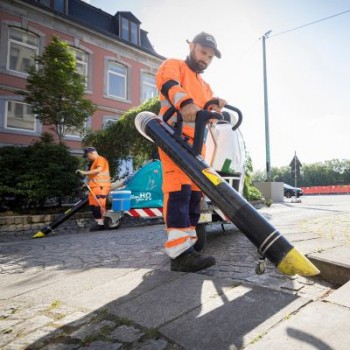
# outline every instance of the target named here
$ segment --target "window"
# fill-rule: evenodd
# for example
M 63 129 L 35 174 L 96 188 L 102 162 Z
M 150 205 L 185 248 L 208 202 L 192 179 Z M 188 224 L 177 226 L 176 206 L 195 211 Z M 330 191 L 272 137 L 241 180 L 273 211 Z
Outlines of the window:
M 129 41 L 135 44 L 139 44 L 139 26 L 137 23 L 130 21 L 127 19 L 123 17 L 121 17 L 121 38 L 125 40 Z
M 77 137 L 81 138 L 84 133 L 86 128 L 87 128 L 87 123 L 86 121 L 82 127 L 78 129 L 78 128 L 74 126 L 72 126 L 66 130 L 65 138 L 68 137 Z
M 65 0 L 54 0 L 54 8 L 55 10 L 60 12 L 64 12 L 65 6 Z
M 35 131 L 35 126 L 36 120 L 34 115 L 32 112 L 31 106 L 22 102 L 14 101 L 8 101 L 7 104 L 6 116 L 6 120 L 5 127 L 12 129 L 20 129 L 30 131 Z
M 125 66 L 118 64 L 114 62 L 108 62 L 107 83 L 107 95 L 110 96 L 125 99 L 127 99 L 127 69 Z
M 79 49 L 73 48 L 71 48 L 72 52 L 76 59 L 77 65 L 77 72 L 85 78 L 85 86 L 87 86 L 88 78 L 88 65 L 89 55 L 85 52 Z
M 142 73 L 142 86 L 141 99 L 141 103 L 146 101 L 147 100 L 158 95 L 158 92 L 156 87 L 155 76 L 146 73 Z
M 43 5 L 49 7 L 51 6 L 51 0 L 39 0 L 38 2 Z
M 121 20 L 121 35 L 122 39 L 129 40 L 129 21 L 125 18 L 122 17 Z
M 119 118 L 120 117 L 108 116 L 104 116 L 103 119 L 102 129 L 104 129 L 117 122 L 118 122 Z
M 60 12 L 64 12 L 65 8 L 65 0 L 39 0 L 38 2 L 43 5 Z
M 8 56 L 7 69 L 14 71 L 23 73 L 27 73 L 28 66 L 35 64 L 34 58 L 38 53 L 39 41 L 39 37 L 27 31 L 26 31 L 13 27 L 9 29 L 9 39 L 8 46 L 9 44 Z
M 130 22 L 130 41 L 135 44 L 138 44 L 138 25 L 136 23 L 132 22 Z

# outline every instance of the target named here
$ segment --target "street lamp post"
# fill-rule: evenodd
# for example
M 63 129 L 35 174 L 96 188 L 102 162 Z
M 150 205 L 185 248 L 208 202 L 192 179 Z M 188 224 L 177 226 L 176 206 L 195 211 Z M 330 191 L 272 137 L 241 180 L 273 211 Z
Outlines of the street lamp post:
M 271 170 L 270 151 L 270 147 L 269 126 L 269 122 L 268 99 L 267 81 L 266 58 L 266 54 L 265 41 L 271 33 L 271 30 L 267 32 L 260 38 L 262 39 L 263 59 L 263 70 L 264 92 L 264 100 L 265 122 L 265 132 L 266 154 L 266 169 L 267 181 L 271 181 Z

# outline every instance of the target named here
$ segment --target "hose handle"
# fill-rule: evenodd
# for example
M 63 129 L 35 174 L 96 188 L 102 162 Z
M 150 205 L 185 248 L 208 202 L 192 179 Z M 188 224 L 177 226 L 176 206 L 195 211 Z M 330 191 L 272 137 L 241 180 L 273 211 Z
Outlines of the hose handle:
M 237 108 L 228 104 L 227 104 L 223 107 L 230 110 L 236 112 L 238 116 L 238 120 L 236 124 L 232 127 L 232 130 L 235 130 L 239 128 L 243 120 L 243 116 L 241 111 Z M 214 105 L 219 105 L 219 100 L 217 99 L 212 99 L 205 103 L 203 110 L 208 110 L 211 105 L 216 104 Z M 225 119 L 226 121 L 226 118 Z M 230 120 L 229 121 L 230 123 Z

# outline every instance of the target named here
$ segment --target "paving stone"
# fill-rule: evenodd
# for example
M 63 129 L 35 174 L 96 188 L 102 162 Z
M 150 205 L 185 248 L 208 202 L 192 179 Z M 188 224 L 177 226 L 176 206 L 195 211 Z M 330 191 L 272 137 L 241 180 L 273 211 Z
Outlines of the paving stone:
M 308 350 L 322 349 L 327 350 L 348 350 L 350 342 L 350 334 L 349 330 L 350 314 L 348 309 L 334 304 L 322 302 L 315 302 L 309 304 L 294 315 L 286 319 L 271 330 L 265 335 L 261 334 L 261 338 L 245 348 L 247 350 L 259 350 L 274 349 L 293 350 L 297 349 Z
M 6 274 L 12 274 L 21 273 L 25 270 L 24 269 L 22 266 L 18 265 L 2 265 L 1 268 L 1 273 Z
M 98 335 L 103 330 L 107 328 L 111 329 L 115 327 L 115 323 L 111 321 L 104 320 L 96 324 L 91 324 L 83 325 L 83 326 L 72 333 L 69 335 L 73 338 L 80 339 L 78 340 L 83 340 L 89 337 Z
M 50 340 L 45 350 L 74 350 L 91 346 L 102 350 L 111 345 L 131 350 L 142 349 L 207 349 L 232 349 L 246 346 L 250 342 L 260 343 L 269 334 L 288 322 L 288 328 L 282 332 L 281 343 L 278 338 L 261 349 L 288 349 L 289 342 L 300 336 L 304 343 L 300 342 L 295 346 L 301 349 L 327 349 L 328 343 L 309 343 L 311 333 L 305 335 L 302 320 L 307 326 L 317 314 L 320 319 L 315 324 L 322 321 L 331 328 L 339 326 L 335 321 L 328 319 L 333 312 L 334 318 L 341 317 L 344 324 L 349 324 L 348 291 L 333 291 L 334 285 L 319 279 L 296 276 L 285 276 L 279 273 L 273 264 L 268 263 L 265 275 L 257 276 L 254 271 L 258 255 L 255 246 L 241 233 L 229 228 L 224 233 L 219 224 L 208 225 L 208 243 L 204 253 L 216 256 L 216 266 L 196 274 L 171 273 L 169 266 L 169 259 L 162 250 L 164 235 L 164 225 L 122 227 L 118 230 L 81 234 L 76 225 L 68 228 L 63 224 L 58 236 L 51 235 L 42 240 L 32 240 L 21 231 L 18 224 L 6 242 L 0 234 L 0 321 L 9 322 L 5 332 L 0 334 L 0 348 L 30 350 Z M 267 218 L 298 247 L 304 245 L 305 251 L 309 250 L 311 241 L 322 242 L 312 249 L 320 250 L 320 255 L 330 252 L 333 246 L 341 244 L 345 252 L 350 250 L 341 241 L 324 243 L 314 236 L 318 232 L 316 220 L 309 227 L 301 225 L 305 220 L 324 213 L 340 213 L 340 209 L 332 203 L 315 205 L 307 205 L 307 198 L 296 206 L 276 205 L 266 209 Z M 111 338 L 120 323 L 111 321 L 114 317 L 125 318 L 131 323 L 126 326 L 136 331 L 123 333 L 128 343 Z M 321 300 L 332 291 L 322 304 L 336 307 L 325 311 L 315 308 L 309 314 L 305 311 L 317 300 Z M 25 326 L 32 331 L 28 334 L 20 325 L 35 319 L 38 325 L 42 316 L 50 318 L 37 329 Z M 333 335 L 349 343 L 347 336 L 348 330 L 344 328 L 342 332 L 327 330 L 329 338 Z M 148 339 L 151 333 L 146 328 L 139 331 L 140 327 L 159 327 L 154 338 Z M 343 207 L 350 212 L 350 201 L 344 197 L 336 197 L 343 201 Z M 342 256 L 334 249 L 331 256 L 338 261 Z M 90 335 L 92 343 L 82 345 L 80 339 L 87 339 Z M 70 338 L 70 332 L 77 332 L 82 338 Z M 56 301 L 62 304 L 56 308 L 51 305 Z M 290 331 L 294 326 L 292 319 L 297 321 L 295 330 Z M 339 350 L 337 346 L 330 342 L 333 350 Z M 349 259 L 344 258 L 344 263 L 348 265 Z M 105 326 L 98 325 L 105 321 Z M 16 273 L 15 266 L 20 268 Z
M 88 308 L 96 308 L 103 307 L 106 303 L 111 302 L 115 305 L 119 303 L 124 302 L 160 285 L 166 284 L 180 277 L 181 275 L 168 271 L 160 273 L 149 269 L 142 269 L 136 270 L 126 269 L 122 269 L 120 273 L 120 278 L 116 278 L 105 283 L 97 285 L 92 290 L 84 291 L 75 297 L 69 298 L 66 302 L 72 305 Z
M 143 333 L 138 329 L 124 325 L 120 326 L 114 330 L 109 334 L 108 333 L 108 338 L 122 342 L 133 342 L 137 341 L 142 337 L 144 333 Z
M 305 285 L 300 283 L 299 281 L 293 281 L 293 283 L 288 282 L 281 285 L 280 288 L 282 289 L 289 290 L 295 292 L 297 292 L 301 290 Z
M 71 325 L 69 326 L 76 327 L 81 326 L 81 325 L 90 321 L 93 317 L 93 315 L 89 315 L 85 312 L 78 311 L 66 316 L 63 318 L 54 321 L 54 324 L 58 326 Z
M 322 284 L 316 283 L 318 284 L 310 285 L 305 285 L 298 293 L 299 296 L 315 301 L 322 298 L 326 295 L 334 290 L 332 285 L 331 284 L 323 283 Z
M 185 313 L 159 329 L 166 336 L 185 348 L 193 350 L 241 349 L 258 335 L 266 331 L 271 327 L 304 305 L 308 303 L 307 299 L 300 298 L 294 295 L 270 290 L 266 288 L 256 287 L 239 286 L 226 292 L 222 297 L 218 297 L 208 301 L 192 311 Z
M 338 289 L 329 295 L 325 300 L 331 303 L 333 303 L 344 306 L 350 308 L 350 297 L 349 299 L 350 293 L 350 281 L 349 281 Z
M 26 333 L 28 334 L 34 332 L 34 331 L 43 327 L 53 322 L 53 319 L 44 315 L 38 315 L 34 317 L 29 319 L 28 319 L 23 322 L 16 324 L 13 328 L 14 331 L 22 333 Z
M 55 330 L 54 328 L 44 327 L 43 327 L 27 334 L 24 336 L 18 337 L 12 342 L 2 348 L 5 350 L 16 350 L 28 348 L 34 343 L 35 343 L 37 348 L 39 346 L 41 347 L 43 346 L 45 337 L 52 332 L 56 331 Z
M 316 239 L 300 241 L 301 242 L 295 242 L 294 246 L 298 249 L 304 254 L 307 255 L 312 254 L 340 246 L 342 245 L 342 243 L 321 238 Z
M 5 345 L 9 344 L 14 341 L 15 341 L 18 335 L 18 334 L 14 332 L 13 333 L 11 329 L 7 329 L 4 333 L 4 331 L 0 332 L 0 349 L 4 349 L 5 347 Z
M 4 300 L 0 300 L 0 319 L 3 320 L 12 319 L 16 319 L 15 314 L 22 308 L 24 304 L 23 302 L 19 302 L 9 301 L 4 298 Z
M 94 287 L 103 285 L 106 282 L 110 281 L 126 274 L 129 270 L 125 269 L 116 269 L 100 268 L 97 270 L 93 269 L 85 270 L 73 270 L 75 273 L 70 273 L 65 270 L 57 271 L 41 271 L 35 278 L 32 276 L 23 276 L 22 280 L 30 280 L 35 282 L 37 288 L 33 288 L 31 283 L 19 283 L 12 287 L 7 287 L 7 286 L 12 277 L 4 278 L 4 282 L 0 280 L 0 288 L 3 288 L 6 297 L 14 297 L 18 294 L 20 300 L 26 299 L 35 302 L 38 297 L 38 293 L 40 293 L 40 298 L 42 302 L 50 303 L 59 297 L 60 302 L 90 290 Z M 17 275 L 16 280 L 19 282 L 21 280 Z
M 4 334 L 8 333 L 10 329 L 20 321 L 17 320 L 11 320 L 1 319 L 0 317 L 0 334 Z
M 163 350 L 167 348 L 168 342 L 163 339 L 159 339 L 155 340 L 156 339 L 153 339 L 149 340 L 135 349 L 140 350 Z
M 123 344 L 119 343 L 110 343 L 102 341 L 95 341 L 86 346 L 82 347 L 79 347 L 79 350 L 116 350 L 121 348 Z
M 43 347 L 41 350 L 77 350 L 79 347 L 79 345 L 75 344 L 60 343 L 56 343 L 54 344 L 49 344 Z
M 320 236 L 314 233 L 306 232 L 300 232 L 300 230 L 299 228 L 299 232 L 291 233 L 283 233 L 284 236 L 291 242 L 295 242 L 306 241 L 316 239 L 320 238 L 318 237 Z
M 187 274 L 169 283 L 162 285 L 125 302 L 125 303 L 115 305 L 111 303 L 108 308 L 110 313 L 120 316 L 128 318 L 145 327 L 155 328 L 173 319 L 175 319 L 187 311 L 197 307 L 211 299 L 219 296 L 225 290 L 232 290 L 238 285 L 229 280 L 223 279 L 209 279 L 205 276 L 197 274 Z
M 339 285 L 343 284 L 350 280 L 350 245 L 344 245 L 322 251 L 318 253 L 314 253 L 309 255 L 309 259 L 318 267 L 321 272 L 321 275 L 323 279 L 330 281 Z
M 48 305 L 39 304 L 35 305 L 27 304 L 22 304 L 22 303 L 17 305 L 11 301 L 10 304 L 15 306 L 13 308 L 13 313 L 8 316 L 9 319 L 19 320 L 23 321 L 27 319 L 32 319 L 36 317 L 39 314 L 47 310 L 48 306 Z
M 350 245 L 345 245 L 347 246 L 333 247 L 335 248 L 325 250 L 321 252 L 317 252 L 309 255 L 314 259 L 315 259 L 332 264 L 333 265 L 337 265 L 350 269 Z M 335 244 L 339 245 L 339 242 L 335 242 Z

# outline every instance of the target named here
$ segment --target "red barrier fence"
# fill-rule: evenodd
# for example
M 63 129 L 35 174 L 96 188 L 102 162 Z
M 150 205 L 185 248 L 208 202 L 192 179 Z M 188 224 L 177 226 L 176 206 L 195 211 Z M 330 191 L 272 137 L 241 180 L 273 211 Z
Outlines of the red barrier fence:
M 308 195 L 327 194 L 350 194 L 350 185 L 332 185 L 328 186 L 319 186 L 305 187 L 301 187 L 303 191 L 304 195 Z

